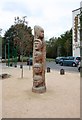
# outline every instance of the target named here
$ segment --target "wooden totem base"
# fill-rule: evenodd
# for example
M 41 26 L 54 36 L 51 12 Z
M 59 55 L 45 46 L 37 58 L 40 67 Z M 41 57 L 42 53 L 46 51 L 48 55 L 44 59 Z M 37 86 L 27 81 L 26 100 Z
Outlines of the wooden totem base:
M 32 87 L 32 92 L 38 93 L 42 93 L 46 92 L 46 86 L 42 86 L 44 87 Z

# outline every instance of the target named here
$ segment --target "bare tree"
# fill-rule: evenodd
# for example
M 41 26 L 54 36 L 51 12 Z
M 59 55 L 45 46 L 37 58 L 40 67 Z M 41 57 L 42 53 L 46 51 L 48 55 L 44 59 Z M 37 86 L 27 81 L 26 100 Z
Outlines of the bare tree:
M 23 78 L 23 56 L 28 52 L 29 54 L 30 49 L 32 46 L 32 42 L 31 42 L 33 38 L 31 37 L 33 37 L 30 33 L 29 35 L 29 31 L 30 27 L 28 27 L 28 22 L 25 20 L 26 16 L 24 16 L 21 20 L 19 17 L 15 17 L 15 31 L 16 35 L 15 40 L 15 45 L 18 45 L 22 58 L 22 66 L 21 64 L 22 69 L 21 78 Z

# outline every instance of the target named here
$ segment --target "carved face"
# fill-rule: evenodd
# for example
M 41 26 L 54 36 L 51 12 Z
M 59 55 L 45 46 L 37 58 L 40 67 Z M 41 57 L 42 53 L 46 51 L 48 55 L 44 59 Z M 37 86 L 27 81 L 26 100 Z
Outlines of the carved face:
M 42 72 L 42 65 L 38 63 L 35 63 L 34 66 L 34 71 L 37 75 L 38 74 Z
M 43 53 L 36 51 L 34 55 L 35 61 L 38 61 L 42 59 L 42 54 Z
M 39 36 L 40 39 L 43 39 L 44 37 L 44 32 L 45 31 L 41 30 Z
M 34 67 L 34 72 L 37 74 L 42 72 L 42 68 L 40 67 Z
M 42 47 L 42 42 L 40 41 L 36 41 L 34 42 L 35 46 L 35 50 L 40 50 Z
M 43 28 L 39 26 L 35 26 L 34 28 L 34 32 L 35 38 L 40 39 L 42 40 L 44 37 L 44 32 Z

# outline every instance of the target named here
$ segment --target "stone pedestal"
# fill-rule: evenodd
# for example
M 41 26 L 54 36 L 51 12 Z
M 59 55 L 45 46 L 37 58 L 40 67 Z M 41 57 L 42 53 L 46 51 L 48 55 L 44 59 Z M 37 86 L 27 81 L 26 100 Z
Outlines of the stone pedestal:
M 44 32 L 43 28 L 42 28 L 39 26 L 35 26 L 34 29 L 34 38 L 33 53 L 33 84 L 32 91 L 36 93 L 44 93 L 46 91 L 45 78 L 45 67 L 46 53 L 46 45 L 44 39 Z

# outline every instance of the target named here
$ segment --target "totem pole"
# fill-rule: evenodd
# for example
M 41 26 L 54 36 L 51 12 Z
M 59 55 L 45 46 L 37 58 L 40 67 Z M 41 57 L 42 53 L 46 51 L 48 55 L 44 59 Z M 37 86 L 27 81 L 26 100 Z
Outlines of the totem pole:
M 34 26 L 34 38 L 33 53 L 33 84 L 32 91 L 38 93 L 42 93 L 46 91 L 45 78 L 45 67 L 46 53 L 46 45 L 44 39 L 44 32 L 43 28 L 42 28 L 39 26 Z

